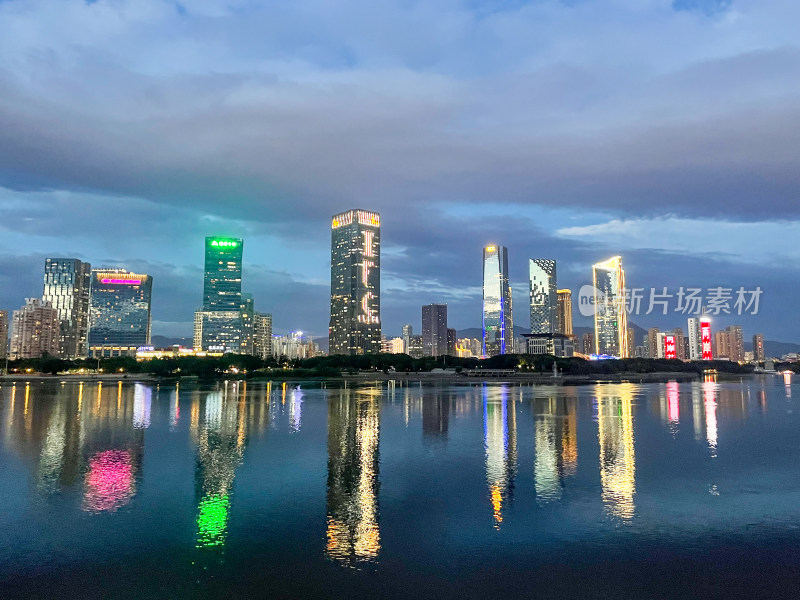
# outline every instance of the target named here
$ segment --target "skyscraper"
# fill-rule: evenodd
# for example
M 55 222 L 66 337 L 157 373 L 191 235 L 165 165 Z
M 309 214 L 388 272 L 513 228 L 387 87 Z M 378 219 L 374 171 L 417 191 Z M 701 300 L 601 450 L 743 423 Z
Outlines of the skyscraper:
M 272 356 L 272 315 L 256 312 L 254 316 L 254 327 L 253 350 L 253 354 L 263 360 Z
M 509 282 L 508 259 L 507 250 L 504 246 L 488 245 L 483 249 L 483 346 L 482 351 L 484 356 L 491 356 L 513 352 L 513 328 L 511 287 Z
M 530 306 L 530 320 L 531 334 L 550 334 L 559 332 L 557 324 L 558 313 L 556 260 L 548 259 L 529 259 L 529 284 Z
M 702 356 L 702 342 L 701 337 L 700 318 L 692 317 L 687 320 L 688 328 L 688 348 L 689 350 L 688 359 L 692 361 L 701 360 Z
M 37 298 L 27 298 L 24 306 L 13 312 L 10 357 L 16 359 L 38 358 L 44 354 L 56 355 L 60 352 L 61 326 L 62 322 L 59 317 L 59 312 L 48 301 L 44 301 Z
M 151 303 L 152 279 L 149 275 L 132 273 L 124 269 L 93 269 L 91 280 L 90 324 L 89 337 L 89 352 L 92 357 L 135 356 L 138 347 L 150 344 L 151 324 Z
M 329 332 L 330 354 L 361 355 L 381 352 L 380 287 L 380 215 L 376 212 L 354 209 L 332 216 L 331 274 L 331 298 Z
M 558 332 L 568 336 L 573 336 L 573 330 L 572 299 L 572 293 L 570 289 L 562 289 L 557 291 L 558 299 L 558 305 L 557 320 Z
M 7 355 L 8 349 L 9 325 L 8 312 L 5 310 L 0 310 L 0 359 L 5 359 Z
M 249 355 L 254 355 L 255 313 L 253 295 L 248 293 L 242 293 L 241 307 L 240 310 L 242 326 L 242 338 L 241 353 Z
M 42 299 L 58 311 L 60 325 L 58 354 L 65 358 L 79 358 L 87 356 L 88 350 L 89 311 L 90 299 L 91 265 L 74 258 L 46 258 L 45 265 L 43 295 Z
M 402 335 L 404 346 L 404 351 L 407 355 L 409 353 L 411 337 L 413 336 L 413 329 L 411 324 L 405 324 L 402 328 Z
M 765 353 L 764 338 L 763 334 L 757 334 L 753 336 L 753 348 L 754 360 L 757 362 L 764 362 L 766 358 Z M 1 339 L 0 343 L 2 343 Z
M 627 315 L 625 293 L 625 277 L 620 256 L 615 256 L 609 260 L 593 265 L 593 279 L 595 290 L 595 347 L 598 354 L 624 358 L 629 357 L 627 335 Z
M 742 327 L 738 325 L 734 325 L 726 328 L 729 340 L 729 356 L 731 361 L 738 362 L 744 362 L 744 341 Z
M 244 342 L 242 312 L 242 267 L 243 239 L 211 236 L 205 238 L 205 256 L 203 308 L 195 313 L 194 347 L 206 351 L 228 353 L 240 353 Z
M 243 240 L 233 238 L 205 237 L 205 258 L 203 311 L 240 311 L 241 304 Z
M 448 354 L 447 333 L 447 304 L 430 304 L 422 307 L 422 324 L 423 354 L 426 356 L 442 356 Z
M 647 338 L 648 354 L 649 358 L 663 358 L 663 350 L 659 338 L 660 330 L 657 328 L 650 328 L 648 331 Z

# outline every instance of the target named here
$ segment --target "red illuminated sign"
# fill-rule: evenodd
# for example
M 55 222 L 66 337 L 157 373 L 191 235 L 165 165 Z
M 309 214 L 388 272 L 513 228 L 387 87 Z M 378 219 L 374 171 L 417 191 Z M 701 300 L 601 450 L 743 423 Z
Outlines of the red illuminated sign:
M 665 358 L 670 359 L 677 359 L 675 335 L 666 335 L 664 339 L 665 341 Z
M 705 319 L 701 319 L 700 325 L 701 333 L 702 355 L 702 360 L 713 360 L 711 331 L 711 324 L 709 320 Z

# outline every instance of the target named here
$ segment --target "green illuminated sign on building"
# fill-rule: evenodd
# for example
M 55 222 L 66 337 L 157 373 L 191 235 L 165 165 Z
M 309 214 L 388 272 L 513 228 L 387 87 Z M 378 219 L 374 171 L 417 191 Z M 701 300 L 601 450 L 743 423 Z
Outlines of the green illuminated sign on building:
M 237 241 L 221 239 L 215 239 L 210 242 L 210 246 L 221 247 L 225 247 L 234 248 L 238 246 L 238 242 Z

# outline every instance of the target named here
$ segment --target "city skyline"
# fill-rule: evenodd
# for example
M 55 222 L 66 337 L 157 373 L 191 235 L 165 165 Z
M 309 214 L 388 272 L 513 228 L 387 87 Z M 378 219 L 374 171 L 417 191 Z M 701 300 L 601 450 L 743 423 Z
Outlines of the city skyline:
M 365 205 L 383 215 L 383 329 L 394 334 L 425 302 L 448 302 L 450 322 L 458 328 L 479 326 L 479 274 L 471 248 L 496 240 L 518 257 L 552 256 L 558 258 L 560 285 L 577 291 L 588 279 L 584 266 L 618 253 L 624 256 L 629 277 L 643 287 L 691 285 L 762 286 L 765 291 L 762 315 L 741 324 L 774 340 L 800 341 L 800 323 L 786 321 L 782 308 L 800 303 L 794 240 L 800 230 L 797 197 L 796 83 L 793 23 L 798 9 L 785 1 L 718 3 L 681 1 L 615 7 L 613 21 L 598 3 L 433 6 L 425 19 L 402 4 L 391 4 L 352 21 L 362 25 L 345 33 L 328 27 L 332 14 L 311 24 L 294 5 L 277 21 L 257 5 L 205 14 L 201 7 L 139 14 L 145 25 L 118 19 L 99 2 L 79 6 L 0 3 L 0 46 L 3 55 L 0 151 L 0 307 L 10 311 L 39 294 L 38 267 L 47 256 L 73 256 L 89 263 L 150 273 L 158 283 L 160 299 L 153 308 L 153 334 L 190 337 L 193 323 L 183 308 L 201 297 L 196 239 L 219 234 L 248 240 L 249 292 L 269 302 L 277 330 L 306 329 L 320 337 L 328 329 L 323 307 L 329 294 L 327 216 L 353 205 Z M 182 50 L 202 42 L 201 28 L 207 17 L 225 29 L 211 69 Z M 53 35 L 43 23 L 98 23 L 93 35 Z M 516 305 L 525 304 L 525 265 L 510 265 Z M 420 43 L 409 46 L 400 24 L 414 27 Z M 437 17 L 444 12 L 458 25 L 444 32 Z M 150 40 L 148 30 L 173 31 L 168 39 Z M 68 56 L 43 65 L 38 56 Z M 138 51 L 143 35 L 152 54 Z M 642 48 L 641 36 L 657 41 Z M 645 322 L 667 327 L 668 319 Z

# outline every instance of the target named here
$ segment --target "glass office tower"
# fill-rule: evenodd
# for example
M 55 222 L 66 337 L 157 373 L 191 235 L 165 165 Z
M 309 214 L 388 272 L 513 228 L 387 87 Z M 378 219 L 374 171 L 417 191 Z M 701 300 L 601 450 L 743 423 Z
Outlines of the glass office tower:
M 513 352 L 513 329 L 511 287 L 509 282 L 507 249 L 503 246 L 489 245 L 484 248 L 483 253 L 483 346 L 482 351 L 484 356 L 491 356 Z
M 429 356 L 436 357 L 448 354 L 447 304 L 431 304 L 422 307 L 422 330 L 423 352 L 424 356 Z
M 44 284 L 42 299 L 58 311 L 60 324 L 59 343 L 59 355 L 63 358 L 81 358 L 87 356 L 88 348 L 89 312 L 91 276 L 91 265 L 74 258 L 47 258 L 45 262 Z
M 243 239 L 212 236 L 205 238 L 205 259 L 203 308 L 195 313 L 194 345 L 196 349 L 218 353 L 240 353 L 244 342 L 246 348 L 242 314 L 242 267 Z
M 89 345 L 89 352 L 92 357 L 135 356 L 137 347 L 150 345 L 151 325 L 151 303 L 152 279 L 149 275 L 132 273 L 123 269 L 92 269 Z
M 332 220 L 331 273 L 331 307 L 329 327 L 330 354 L 358 355 L 380 353 L 381 349 L 380 292 L 380 215 L 375 212 L 354 209 L 335 215 Z
M 557 305 L 556 261 L 548 259 L 529 259 L 530 328 L 532 334 L 551 334 L 557 332 Z
M 625 276 L 620 255 L 606 261 L 593 265 L 593 279 L 595 290 L 595 350 L 596 354 L 625 358 L 629 357 L 627 329 L 627 317 L 625 293 Z

